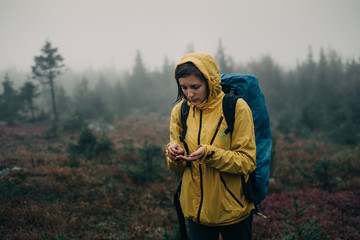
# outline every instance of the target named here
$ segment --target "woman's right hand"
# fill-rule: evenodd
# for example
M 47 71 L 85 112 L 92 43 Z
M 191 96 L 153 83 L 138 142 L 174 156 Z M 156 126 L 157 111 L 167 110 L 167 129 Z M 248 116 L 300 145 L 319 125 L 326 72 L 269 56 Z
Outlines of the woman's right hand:
M 174 143 L 170 145 L 169 146 L 166 153 L 167 153 L 167 155 L 170 159 L 174 161 L 178 161 L 177 156 L 182 155 L 184 154 L 184 150 L 181 145 L 177 143 Z

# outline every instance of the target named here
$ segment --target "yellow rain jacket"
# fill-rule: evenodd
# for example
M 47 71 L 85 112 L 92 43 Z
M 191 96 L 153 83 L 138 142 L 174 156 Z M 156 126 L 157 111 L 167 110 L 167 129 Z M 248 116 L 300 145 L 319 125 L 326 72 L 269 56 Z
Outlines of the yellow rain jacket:
M 221 81 L 217 63 L 210 55 L 198 53 L 191 53 L 184 56 L 178 65 L 187 62 L 193 62 L 206 78 L 208 82 L 209 94 L 206 100 L 197 106 L 192 105 L 189 101 L 187 103 L 190 107 L 187 123 L 188 128 L 185 140 L 191 153 L 198 149 L 200 145 L 204 147 L 205 153 L 202 159 L 187 163 L 183 161 L 174 161 L 167 158 L 168 168 L 182 175 L 182 182 L 180 198 L 181 206 L 185 217 L 207 226 L 219 226 L 237 223 L 247 218 L 254 207 L 253 203 L 246 200 L 242 190 L 241 175 L 245 175 L 246 182 L 249 174 L 256 169 L 256 150 L 254 129 L 252 113 L 246 102 L 239 98 L 236 105 L 234 131 L 224 136 L 223 132 L 227 129 L 222 107 L 223 93 L 220 85 Z M 181 102 L 172 109 L 170 125 L 170 144 L 177 143 L 183 146 L 179 138 L 182 133 L 181 115 Z M 215 137 L 213 143 L 209 145 L 214 135 Z M 220 123 L 220 129 L 216 130 Z

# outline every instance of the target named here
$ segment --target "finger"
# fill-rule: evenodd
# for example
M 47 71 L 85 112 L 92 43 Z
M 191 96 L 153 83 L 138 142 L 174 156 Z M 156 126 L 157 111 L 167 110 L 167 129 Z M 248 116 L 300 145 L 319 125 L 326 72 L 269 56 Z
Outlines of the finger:
M 181 147 L 179 144 L 173 144 L 173 148 L 177 150 Z
M 188 157 L 183 160 L 191 162 L 193 161 L 196 161 L 200 158 L 194 157 Z
M 177 155 L 175 154 L 169 154 L 169 156 L 171 159 L 175 159 Z
M 177 145 L 175 149 L 176 153 L 178 154 L 182 154 L 183 152 L 183 150 L 181 146 L 179 145 Z
M 170 146 L 169 149 L 170 151 L 174 153 L 178 152 L 178 146 L 175 144 L 174 144 Z
M 194 161 L 198 160 L 198 158 L 193 156 L 188 155 L 184 156 L 183 155 L 179 155 L 178 157 L 177 155 L 177 159 L 187 161 Z
M 190 156 L 194 156 L 195 157 L 200 158 L 204 155 L 204 151 L 201 149 L 199 149 L 197 150 L 191 154 L 190 155 Z
M 175 158 L 176 157 L 176 153 L 175 155 L 172 151 L 169 150 L 167 153 L 167 156 L 171 159 Z
M 169 158 L 174 161 L 178 160 L 177 159 L 177 156 L 175 155 L 169 155 Z
M 173 148 L 169 148 L 168 150 L 170 154 L 175 155 L 177 155 L 177 153 L 175 149 Z
M 193 151 L 193 153 L 189 155 L 189 157 L 194 158 L 194 157 L 197 158 L 201 155 L 195 151 L 194 153 Z

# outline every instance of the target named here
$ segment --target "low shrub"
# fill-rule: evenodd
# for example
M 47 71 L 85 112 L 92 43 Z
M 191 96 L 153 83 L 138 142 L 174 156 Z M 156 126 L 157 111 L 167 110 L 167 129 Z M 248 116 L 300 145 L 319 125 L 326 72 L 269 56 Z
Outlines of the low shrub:
M 161 147 L 145 142 L 143 146 L 136 149 L 137 160 L 132 163 L 125 164 L 123 171 L 136 183 L 143 183 L 154 180 L 158 178 L 163 174 L 166 174 L 166 169 L 164 166 L 163 152 Z
M 83 118 L 78 114 L 76 114 L 73 116 L 62 119 L 61 123 L 62 129 L 65 132 L 71 133 L 75 133 L 79 132 L 86 123 L 85 122 Z
M 110 153 L 114 150 L 113 148 L 113 144 L 110 138 L 109 138 L 105 135 L 101 136 L 100 138 L 95 135 L 93 131 L 86 126 L 82 128 L 80 132 L 77 144 L 72 144 L 70 143 L 67 148 L 67 151 L 70 157 L 69 156 L 70 159 L 74 157 L 74 155 L 85 157 L 86 159 L 90 160 L 99 155 L 99 154 L 103 154 Z

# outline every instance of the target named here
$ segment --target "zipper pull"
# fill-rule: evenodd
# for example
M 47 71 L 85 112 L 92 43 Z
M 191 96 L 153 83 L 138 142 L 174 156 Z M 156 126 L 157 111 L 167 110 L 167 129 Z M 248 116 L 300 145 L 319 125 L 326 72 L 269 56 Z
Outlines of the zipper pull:
M 256 216 L 257 214 L 258 216 L 263 218 L 264 219 L 268 219 L 266 218 L 268 217 L 263 214 L 259 212 L 255 212 Z

